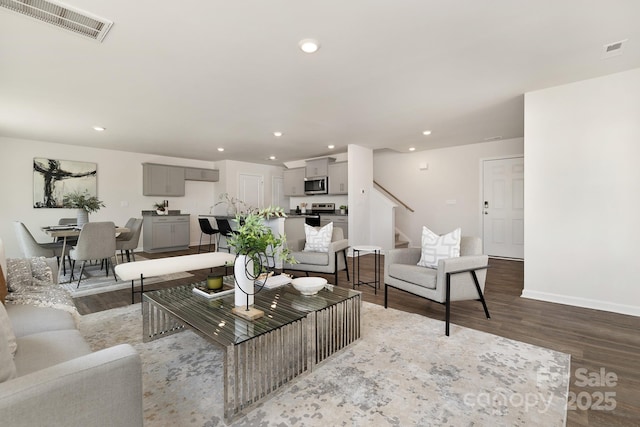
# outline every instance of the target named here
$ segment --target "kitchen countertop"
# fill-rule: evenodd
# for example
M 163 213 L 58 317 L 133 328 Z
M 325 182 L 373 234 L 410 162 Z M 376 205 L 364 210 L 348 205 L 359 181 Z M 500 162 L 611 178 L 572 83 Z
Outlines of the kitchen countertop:
M 154 210 L 143 210 L 142 213 L 143 216 L 156 216 L 160 217 L 169 216 L 190 216 L 190 214 L 182 213 L 178 210 L 169 210 L 167 215 L 158 215 L 156 211 Z
M 344 216 L 348 216 L 348 212 L 344 214 L 341 214 L 339 210 L 327 212 L 326 211 L 314 212 L 310 210 L 308 210 L 304 213 L 297 214 L 296 215 L 295 210 L 293 210 L 286 214 L 290 217 L 297 217 L 295 216 L 303 217 L 311 215 L 329 215 Z

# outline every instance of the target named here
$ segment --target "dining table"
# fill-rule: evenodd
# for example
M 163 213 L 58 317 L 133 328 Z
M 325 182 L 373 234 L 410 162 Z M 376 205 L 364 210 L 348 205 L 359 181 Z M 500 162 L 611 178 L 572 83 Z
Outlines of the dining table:
M 64 258 L 66 250 L 67 243 L 67 239 L 71 237 L 76 237 L 77 238 L 80 234 L 81 230 L 82 229 L 73 224 L 66 225 L 58 225 L 46 226 L 42 227 L 43 231 L 54 239 L 63 238 L 62 255 L 62 262 L 65 263 Z M 125 227 L 116 226 L 114 231 L 116 236 L 122 233 L 125 233 L 131 231 Z M 58 278 L 60 282 L 60 268 L 58 271 Z M 116 257 L 116 265 L 117 263 L 117 255 Z

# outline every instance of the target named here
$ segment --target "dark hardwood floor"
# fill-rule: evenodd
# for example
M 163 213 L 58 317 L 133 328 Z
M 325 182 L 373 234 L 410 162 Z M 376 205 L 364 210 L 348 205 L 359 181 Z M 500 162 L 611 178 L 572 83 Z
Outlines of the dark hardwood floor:
M 539 301 L 522 298 L 524 266 L 521 262 L 491 258 L 485 293 L 491 319 L 486 319 L 480 303 L 475 301 L 452 302 L 451 323 L 571 354 L 570 403 L 575 409 L 568 409 L 567 426 L 640 426 L 640 318 L 601 311 Z M 418 314 L 440 320 L 444 320 L 444 306 L 389 288 L 389 307 Z M 83 314 L 129 305 L 131 296 L 129 289 L 74 299 L 79 310 Z M 190 272 L 197 276 L 148 286 L 153 289 L 192 283 L 194 279 L 201 280 L 209 273 L 209 269 Z M 382 305 L 385 301 L 383 284 L 376 294 L 370 286 L 361 286 L 365 301 Z M 373 256 L 365 255 L 361 262 L 361 280 L 373 280 Z M 603 372 L 617 375 L 616 385 L 593 385 Z M 160 254 L 143 254 L 147 259 L 188 254 L 197 252 L 197 247 L 190 250 Z M 345 273 L 340 272 L 339 286 L 350 286 Z M 584 385 L 585 378 L 590 379 L 589 385 Z M 607 409 L 615 404 L 615 410 Z M 324 276 L 331 281 L 333 276 Z M 444 322 L 441 329 L 444 335 Z

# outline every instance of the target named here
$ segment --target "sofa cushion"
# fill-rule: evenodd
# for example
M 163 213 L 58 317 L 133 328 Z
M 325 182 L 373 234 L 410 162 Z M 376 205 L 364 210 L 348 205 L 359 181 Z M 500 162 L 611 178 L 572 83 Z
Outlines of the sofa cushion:
M 13 357 L 15 353 L 17 348 L 16 337 L 13 330 L 12 323 L 9 317 L 5 308 L 4 304 L 0 303 L 0 334 L 3 334 L 6 339 L 9 350 Z
M 17 373 L 13 355 L 10 351 L 7 339 L 3 330 L 0 330 L 0 383 L 16 377 Z
M 292 255 L 297 262 L 301 264 L 306 264 L 324 266 L 329 266 L 329 254 L 326 252 L 318 252 L 304 251 L 302 252 L 296 252 L 292 254 Z
M 320 228 L 311 226 L 305 224 L 305 233 L 306 239 L 304 251 L 328 252 L 333 233 L 333 222 L 332 222 Z
M 53 308 L 45 307 L 40 307 L 23 304 L 7 304 L 6 309 L 12 322 L 14 334 L 19 337 L 41 332 L 61 330 L 76 329 L 76 324 L 74 318 L 71 314 L 65 311 Z
M 460 251 L 461 229 L 458 228 L 447 234 L 439 236 L 427 228 L 423 226 L 421 245 L 421 257 L 417 265 L 432 268 L 437 268 L 439 260 L 444 259 L 458 257 L 460 256 Z
M 77 329 L 65 330 L 37 333 L 18 338 L 18 350 L 14 358 L 16 368 L 18 376 L 22 376 L 78 357 L 86 355 L 91 353 L 91 349 Z
M 393 278 L 414 284 L 425 288 L 436 289 L 437 270 L 420 266 L 408 264 L 391 264 L 388 268 L 388 275 Z

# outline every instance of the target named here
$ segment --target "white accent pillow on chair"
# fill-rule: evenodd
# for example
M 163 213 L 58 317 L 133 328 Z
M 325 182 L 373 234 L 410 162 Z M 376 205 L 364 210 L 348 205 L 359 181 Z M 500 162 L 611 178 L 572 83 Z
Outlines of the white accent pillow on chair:
M 421 258 L 417 265 L 432 268 L 437 268 L 439 259 L 443 259 L 459 257 L 460 255 L 461 228 L 458 228 L 447 234 L 440 236 L 423 226 L 421 245 Z
M 333 231 L 333 222 L 332 222 L 317 230 L 315 227 L 305 224 L 305 231 L 306 239 L 304 251 L 325 252 L 328 252 L 332 237 Z

